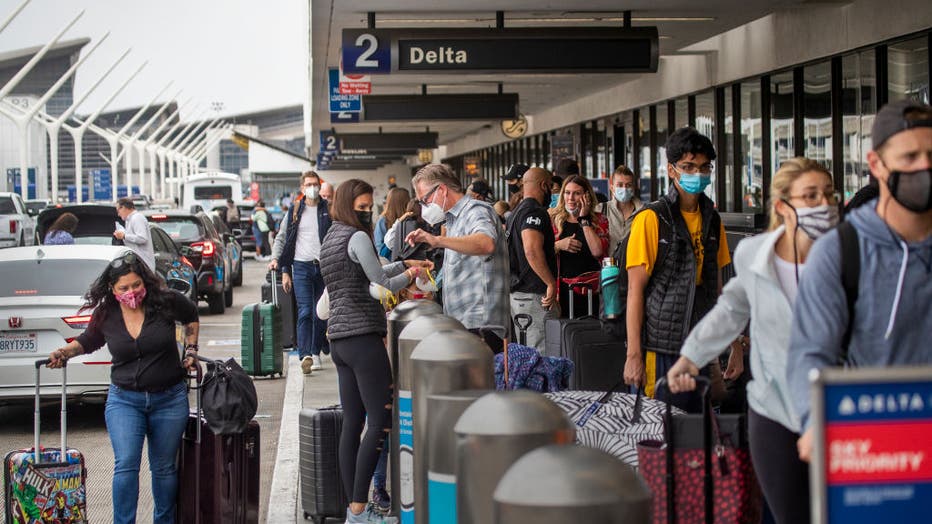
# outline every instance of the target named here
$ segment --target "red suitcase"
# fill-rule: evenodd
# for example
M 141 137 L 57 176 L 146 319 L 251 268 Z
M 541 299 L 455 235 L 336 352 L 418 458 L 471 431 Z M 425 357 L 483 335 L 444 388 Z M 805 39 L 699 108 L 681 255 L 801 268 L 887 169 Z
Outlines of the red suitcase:
M 9 524 L 36 524 L 50 522 L 73 524 L 87 523 L 86 506 L 86 470 L 83 454 L 75 449 L 69 449 L 66 444 L 67 382 L 66 368 L 62 368 L 61 421 L 61 443 L 59 448 L 41 448 L 40 443 L 40 369 L 49 360 L 40 360 L 35 362 L 36 374 L 34 447 L 13 451 L 7 454 L 4 460 L 5 505 L 6 511 L 5 522 Z M 67 449 L 64 459 L 60 452 Z
M 228 435 L 215 435 L 210 429 L 201 411 L 201 375 L 198 371 L 195 409 L 191 412 L 181 446 L 178 475 L 179 479 L 177 513 L 179 523 L 205 524 L 210 523 L 236 524 L 259 523 L 260 429 L 258 422 L 251 420 L 243 433 Z

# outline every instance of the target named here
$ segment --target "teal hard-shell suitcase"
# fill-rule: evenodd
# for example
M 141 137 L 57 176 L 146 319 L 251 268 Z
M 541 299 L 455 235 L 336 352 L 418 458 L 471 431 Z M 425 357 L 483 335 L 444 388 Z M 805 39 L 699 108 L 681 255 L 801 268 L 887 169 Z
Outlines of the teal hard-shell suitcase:
M 246 373 L 252 376 L 263 376 L 276 375 L 283 376 L 283 352 L 281 348 L 282 318 L 281 310 L 277 302 L 277 295 L 272 293 L 272 303 L 262 302 L 249 304 L 245 306 L 242 313 L 241 336 L 241 364 Z

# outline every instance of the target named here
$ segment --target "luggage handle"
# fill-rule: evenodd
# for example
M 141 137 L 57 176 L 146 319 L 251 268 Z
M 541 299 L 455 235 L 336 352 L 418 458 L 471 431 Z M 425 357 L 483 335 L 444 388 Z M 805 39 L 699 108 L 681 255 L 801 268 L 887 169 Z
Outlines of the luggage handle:
M 636 396 L 631 418 L 630 423 L 639 423 L 641 415 L 643 393 L 641 388 L 637 388 Z M 620 390 L 625 387 L 625 381 L 623 379 L 616 383 L 601 397 L 596 402 L 599 404 L 604 405 L 610 402 L 613 395 Z
M 271 275 L 271 292 L 272 302 L 273 306 L 279 306 L 277 290 L 277 273 L 273 270 L 268 271 Z
M 51 359 L 42 359 L 34 361 L 36 382 L 35 399 L 34 422 L 34 463 L 38 465 L 41 461 L 40 440 L 40 368 L 51 363 Z M 62 369 L 61 414 L 61 446 L 60 453 L 62 462 L 66 462 L 67 451 L 66 444 L 67 424 L 66 426 L 67 414 L 67 360 L 62 360 Z
M 519 330 L 519 343 L 522 345 L 527 345 L 527 331 L 533 323 L 533 318 L 529 314 L 523 313 L 514 315 L 514 322 Z

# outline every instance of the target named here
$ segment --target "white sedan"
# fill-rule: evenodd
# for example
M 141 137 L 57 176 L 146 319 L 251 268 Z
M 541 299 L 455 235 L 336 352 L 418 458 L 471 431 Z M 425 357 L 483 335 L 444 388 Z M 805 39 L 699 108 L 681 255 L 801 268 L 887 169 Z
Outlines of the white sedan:
M 32 398 L 35 392 L 35 361 L 46 358 L 53 351 L 82 333 L 90 319 L 90 312 L 82 312 L 83 296 L 111 261 L 127 253 L 129 249 L 120 246 L 84 245 L 43 245 L 32 247 L 21 247 L 0 250 L 0 402 Z M 68 398 L 105 398 L 110 382 L 111 356 L 105 345 L 98 351 L 70 359 L 68 367 Z M 60 395 L 62 371 L 42 368 L 42 396 L 54 397 Z

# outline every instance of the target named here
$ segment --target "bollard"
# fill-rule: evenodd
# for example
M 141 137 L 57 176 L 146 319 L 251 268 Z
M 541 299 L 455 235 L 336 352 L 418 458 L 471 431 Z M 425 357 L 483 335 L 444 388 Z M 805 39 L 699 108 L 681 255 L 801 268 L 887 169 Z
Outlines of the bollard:
M 409 524 L 414 521 L 414 500 L 413 453 L 414 447 L 412 393 L 413 384 L 411 355 L 422 339 L 439 332 L 452 331 L 465 331 L 463 325 L 453 318 L 441 314 L 423 315 L 410 322 L 399 335 L 398 348 L 398 379 L 395 385 L 396 394 L 394 404 L 397 410 L 397 418 L 393 420 L 390 465 L 393 491 L 392 495 L 393 509 L 397 507 L 395 514 L 400 516 L 403 523 Z
M 404 301 L 395 308 L 388 314 L 387 341 L 389 356 L 392 368 L 392 381 L 397 392 L 399 381 L 399 338 L 405 327 L 420 316 L 442 314 L 442 306 L 431 300 L 418 299 Z M 398 422 L 399 418 L 398 407 L 398 396 L 394 395 L 392 411 L 392 429 L 391 436 L 388 441 L 390 449 L 390 475 L 389 490 L 392 494 L 392 512 L 397 515 L 400 509 L 398 491 L 399 481 L 397 477 L 398 465 Z
M 494 389 L 493 353 L 480 337 L 465 331 L 447 331 L 433 334 L 423 339 L 410 356 L 414 380 L 411 395 L 413 422 L 413 462 L 414 514 L 405 512 L 404 499 L 402 503 L 403 524 L 411 522 L 422 524 L 428 522 L 427 455 L 427 400 L 430 395 L 465 389 Z M 404 451 L 402 447 L 401 468 L 405 467 Z M 406 472 L 402 471 L 403 480 Z M 402 493 L 406 492 L 403 486 Z
M 457 523 L 462 524 L 487 524 L 492 522 L 494 512 L 492 496 L 493 491 L 506 470 L 523 455 L 534 449 L 551 444 L 571 444 L 574 440 L 575 432 L 573 423 L 559 407 L 541 394 L 527 390 L 490 393 L 475 401 L 463 414 L 457 422 L 454 429 L 457 436 L 456 463 Z
M 454 425 L 465 410 L 478 398 L 492 391 L 489 390 L 461 390 L 447 393 L 429 395 L 427 413 L 428 425 L 427 429 L 428 497 L 428 519 L 430 524 L 456 524 L 456 488 L 455 465 L 456 436 L 453 430 Z
M 575 445 L 567 446 L 549 445 L 529 452 L 514 463 L 502 477 L 494 492 L 494 518 L 488 522 L 496 524 L 564 524 L 570 522 L 581 522 L 607 524 L 646 524 L 650 522 L 651 506 L 651 494 L 644 481 L 633 469 L 610 454 L 597 449 Z

